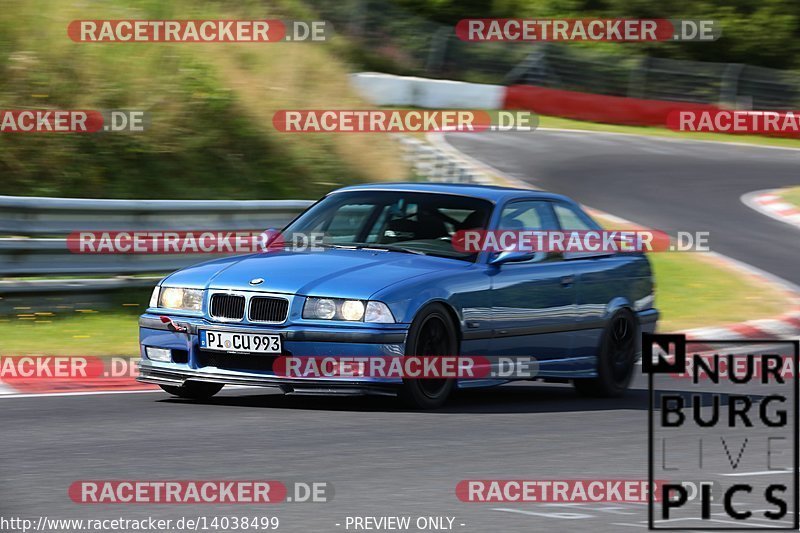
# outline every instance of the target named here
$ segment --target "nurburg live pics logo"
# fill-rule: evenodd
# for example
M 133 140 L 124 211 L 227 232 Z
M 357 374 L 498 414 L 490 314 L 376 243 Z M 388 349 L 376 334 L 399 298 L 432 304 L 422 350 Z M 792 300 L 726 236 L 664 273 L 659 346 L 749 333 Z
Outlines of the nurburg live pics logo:
M 651 486 L 657 478 L 671 480 L 662 484 L 662 496 L 657 502 L 650 496 L 648 504 L 648 523 L 651 530 L 725 531 L 763 529 L 796 531 L 800 526 L 798 472 L 800 450 L 798 446 L 798 356 L 800 340 L 687 340 L 683 334 L 642 334 L 642 365 L 649 382 L 648 436 L 649 480 Z

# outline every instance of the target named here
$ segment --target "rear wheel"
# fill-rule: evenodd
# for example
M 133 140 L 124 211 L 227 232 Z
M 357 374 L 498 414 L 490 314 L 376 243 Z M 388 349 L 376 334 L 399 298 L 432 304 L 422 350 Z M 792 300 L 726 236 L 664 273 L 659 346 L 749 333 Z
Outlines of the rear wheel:
M 578 379 L 574 381 L 574 386 L 579 393 L 590 396 L 607 397 L 614 397 L 622 395 L 628 387 L 633 375 L 636 351 L 636 338 L 637 330 L 635 318 L 631 311 L 624 309 L 614 314 L 607 326 L 602 338 L 597 360 L 597 377 L 589 379 Z
M 181 386 L 177 386 L 159 385 L 163 390 L 172 395 L 183 398 L 192 399 L 206 399 L 210 398 L 219 392 L 225 386 L 222 384 L 187 381 Z
M 425 308 L 414 320 L 409 331 L 406 354 L 417 356 L 449 356 L 456 355 L 457 341 L 454 323 L 444 306 L 440 304 L 434 304 Z M 423 409 L 431 409 L 440 407 L 445 403 L 455 384 L 455 379 L 404 379 L 400 394 L 404 402 L 411 407 Z

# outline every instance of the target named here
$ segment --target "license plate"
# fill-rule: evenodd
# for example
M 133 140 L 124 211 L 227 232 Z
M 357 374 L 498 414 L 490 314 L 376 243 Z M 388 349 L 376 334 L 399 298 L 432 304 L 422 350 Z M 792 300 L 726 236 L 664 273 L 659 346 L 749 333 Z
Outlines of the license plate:
M 207 350 L 240 353 L 250 353 L 279 354 L 282 350 L 282 344 L 280 335 L 274 334 L 263 334 L 219 331 L 199 330 L 199 340 L 200 348 Z

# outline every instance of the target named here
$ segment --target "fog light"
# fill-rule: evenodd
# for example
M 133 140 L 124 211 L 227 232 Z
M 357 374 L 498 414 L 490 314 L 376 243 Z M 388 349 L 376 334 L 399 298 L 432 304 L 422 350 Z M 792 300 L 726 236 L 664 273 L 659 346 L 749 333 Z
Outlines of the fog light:
M 165 362 L 171 362 L 171 350 L 151 347 L 146 347 L 146 352 L 147 358 L 154 361 Z

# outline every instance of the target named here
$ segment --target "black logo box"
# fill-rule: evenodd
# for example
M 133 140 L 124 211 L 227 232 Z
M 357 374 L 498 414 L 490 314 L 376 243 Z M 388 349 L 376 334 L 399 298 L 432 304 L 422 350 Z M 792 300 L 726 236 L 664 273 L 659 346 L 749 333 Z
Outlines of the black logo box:
M 746 531 L 761 530 L 784 531 L 797 531 L 800 527 L 800 479 L 798 469 L 800 465 L 800 443 L 798 439 L 800 424 L 798 420 L 800 392 L 800 369 L 798 365 L 800 358 L 800 340 L 772 339 L 713 340 L 703 339 L 687 340 L 684 334 L 654 334 L 642 333 L 642 363 L 643 371 L 648 374 L 649 405 L 648 410 L 648 482 L 650 487 L 654 487 L 654 465 L 653 448 L 654 430 L 653 419 L 655 391 L 654 386 L 654 373 L 675 374 L 685 373 L 686 367 L 687 345 L 704 345 L 703 353 L 715 345 L 725 345 L 729 351 L 731 346 L 757 346 L 780 345 L 793 347 L 794 419 L 792 440 L 794 444 L 793 470 L 794 508 L 792 512 L 794 524 L 790 527 L 655 527 L 654 514 L 654 490 L 648 492 L 648 529 L 659 531 Z M 653 347 L 655 343 L 668 353 L 673 346 L 674 361 L 659 357 L 657 362 L 653 362 Z M 750 358 L 756 358 L 757 354 L 740 354 Z M 726 350 L 720 350 L 720 355 L 726 354 Z

